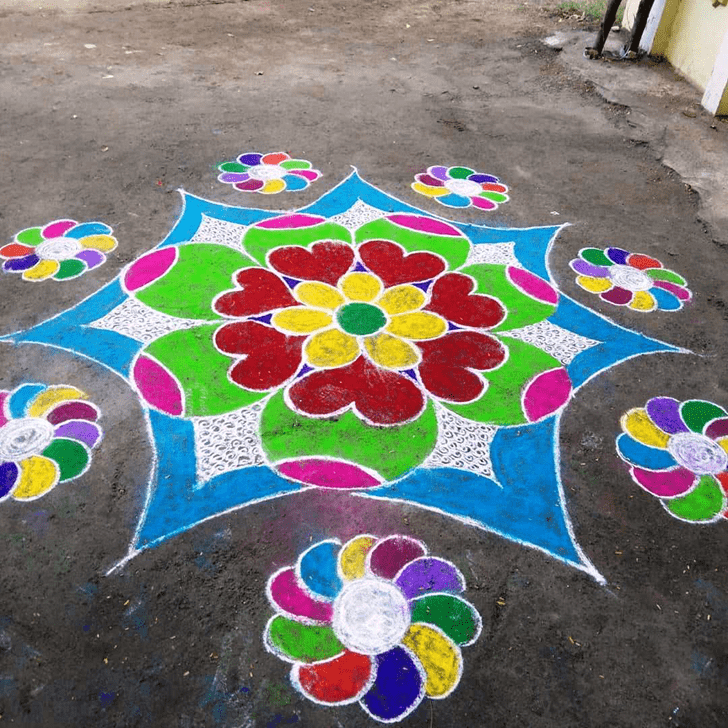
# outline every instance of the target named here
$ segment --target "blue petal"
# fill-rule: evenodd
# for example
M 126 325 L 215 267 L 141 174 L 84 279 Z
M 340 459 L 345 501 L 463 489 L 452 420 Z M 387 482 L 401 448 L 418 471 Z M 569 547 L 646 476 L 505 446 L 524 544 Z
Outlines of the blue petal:
M 246 153 L 238 156 L 238 162 L 241 164 L 251 166 L 256 166 L 260 164 L 263 155 L 259 153 Z
M 109 226 L 103 223 L 94 222 L 80 224 L 72 228 L 64 234 L 64 237 L 79 239 L 91 235 L 100 235 L 109 234 L 113 231 Z
M 283 177 L 288 189 L 293 191 L 302 190 L 308 186 L 308 181 L 304 178 L 299 175 L 288 174 Z
M 376 656 L 377 672 L 375 681 L 372 687 L 359 703 L 373 718 L 386 722 L 394 722 L 403 718 L 418 706 L 424 695 L 424 685 L 421 673 L 408 651 L 401 647 L 396 647 L 391 650 Z
M 436 198 L 441 204 L 451 207 L 467 207 L 471 205 L 470 198 L 451 193 L 447 195 Z
M 682 307 L 682 303 L 678 298 L 668 291 L 664 289 L 656 287 L 652 287 L 649 292 L 654 296 L 657 302 L 658 309 L 670 311 L 679 309 Z
M 343 586 L 337 571 L 337 559 L 341 544 L 334 541 L 323 541 L 313 546 L 301 556 L 299 567 L 299 575 L 310 591 L 329 600 L 335 598 Z
M 8 402 L 8 407 L 11 417 L 16 418 L 21 418 L 26 416 L 25 409 L 32 399 L 46 388 L 44 385 L 36 384 L 27 384 L 18 388 L 11 396 Z
M 640 443 L 627 434 L 621 434 L 617 439 L 617 449 L 620 455 L 631 464 L 651 470 L 661 470 L 670 468 L 676 466 L 677 463 L 667 450 L 660 449 L 647 446 Z

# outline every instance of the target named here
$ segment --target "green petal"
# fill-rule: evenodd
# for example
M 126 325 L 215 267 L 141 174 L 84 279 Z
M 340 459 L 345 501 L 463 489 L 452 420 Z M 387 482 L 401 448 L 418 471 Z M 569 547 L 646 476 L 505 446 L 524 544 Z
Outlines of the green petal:
M 726 498 L 716 479 L 710 475 L 704 475 L 694 489 L 685 496 L 664 500 L 663 504 L 669 512 L 682 519 L 694 522 L 704 522 L 714 520 L 716 516 L 726 508 Z
M 169 369 L 179 382 L 185 395 L 185 416 L 201 416 L 223 414 L 253 403 L 266 396 L 267 392 L 252 392 L 233 383 L 228 379 L 227 372 L 234 362 L 232 358 L 219 352 L 213 345 L 213 337 L 220 324 L 213 324 L 175 331 L 152 342 L 143 350 Z
M 698 400 L 691 400 L 683 403 L 680 408 L 680 412 L 683 420 L 688 427 L 694 432 L 701 433 L 707 423 L 714 419 L 727 416 L 725 410 L 710 402 Z
M 542 302 L 532 298 L 518 289 L 507 279 L 506 266 L 493 264 L 475 264 L 462 269 L 461 272 L 474 278 L 477 284 L 474 292 L 490 295 L 500 300 L 507 310 L 506 318 L 492 331 L 508 331 L 539 322 L 549 317 L 556 309 L 556 305 Z
M 588 249 L 581 250 L 579 254 L 582 259 L 594 265 L 603 266 L 610 266 L 614 264 L 614 262 L 608 258 L 603 251 L 595 248 L 586 248 Z
M 685 287 L 687 284 L 686 280 L 676 273 L 666 269 L 653 268 L 642 271 L 655 280 L 668 281 Z
M 327 626 L 308 625 L 280 616 L 276 616 L 269 622 L 266 632 L 265 641 L 280 658 L 288 660 L 309 663 L 326 660 L 335 656 L 344 651 L 344 647 L 335 636 L 333 629 Z
M 302 416 L 290 410 L 286 405 L 282 393 L 277 393 L 267 403 L 262 415 L 260 431 L 264 447 L 272 462 L 300 457 L 327 456 L 351 462 L 374 470 L 388 480 L 392 480 L 421 464 L 434 449 L 437 438 L 437 424 L 433 404 L 429 402 L 423 414 L 416 420 L 401 426 L 378 428 L 365 424 L 353 412 L 347 412 L 334 420 L 324 420 Z
M 15 238 L 17 242 L 31 246 L 35 246 L 41 243 L 44 239 L 42 235 L 40 227 L 32 227 L 24 230 L 16 234 Z
M 87 267 L 83 261 L 75 259 L 68 260 L 62 261 L 60 263 L 59 269 L 53 277 L 57 279 L 64 279 L 76 277 L 82 273 Z
M 254 226 L 248 229 L 243 240 L 243 247 L 252 258 L 265 265 L 267 253 L 274 248 L 281 246 L 307 246 L 312 243 L 327 240 L 340 241 L 351 244 L 351 236 L 348 230 L 344 227 L 335 223 L 324 221 L 322 223 L 305 227 L 291 228 L 263 228 Z
M 402 246 L 407 252 L 426 251 L 436 253 L 445 259 L 449 265 L 450 269 L 455 269 L 464 264 L 470 251 L 470 244 L 467 238 L 448 235 L 442 235 L 415 230 L 403 227 L 383 218 L 381 218 L 364 225 L 357 229 L 355 236 L 356 242 L 360 243 L 366 240 L 387 240 L 395 242 Z
M 475 641 L 480 633 L 481 621 L 479 614 L 469 603 L 458 597 L 447 594 L 433 594 L 416 599 L 411 603 L 412 609 L 412 622 L 424 622 L 437 626 L 458 645 L 463 645 Z
M 474 170 L 463 167 L 452 167 L 448 169 L 448 176 L 454 179 L 465 179 L 471 175 L 475 173 Z
M 164 276 L 148 286 L 133 294 L 138 300 L 156 310 L 176 317 L 204 320 L 218 320 L 221 318 L 212 310 L 212 300 L 221 292 L 234 288 L 233 274 L 240 269 L 255 266 L 254 262 L 243 253 L 226 246 L 206 243 L 191 243 L 178 246 L 178 260 Z
M 522 408 L 521 399 L 523 388 L 536 374 L 562 366 L 559 361 L 535 346 L 512 338 L 498 337 L 509 349 L 509 359 L 498 369 L 482 374 L 490 382 L 487 390 L 479 400 L 469 404 L 457 405 L 442 403 L 445 407 L 470 420 L 488 424 L 507 425 L 521 424 L 527 421 Z
M 54 461 L 58 464 L 60 472 L 60 482 L 71 479 L 79 475 L 86 467 L 89 461 L 89 455 L 87 450 L 79 443 L 73 440 L 62 438 L 57 438 L 43 451 L 42 455 Z
M 292 160 L 283 161 L 278 165 L 281 167 L 288 170 L 301 169 L 310 169 L 312 166 L 310 162 L 303 160 L 292 159 Z
M 241 164 L 237 162 L 226 162 L 219 165 L 218 169 L 223 172 L 240 173 L 248 172 L 249 166 Z
M 500 203 L 505 202 L 509 200 L 508 196 L 497 192 L 487 191 L 480 194 L 479 196 L 490 200 L 494 202 Z

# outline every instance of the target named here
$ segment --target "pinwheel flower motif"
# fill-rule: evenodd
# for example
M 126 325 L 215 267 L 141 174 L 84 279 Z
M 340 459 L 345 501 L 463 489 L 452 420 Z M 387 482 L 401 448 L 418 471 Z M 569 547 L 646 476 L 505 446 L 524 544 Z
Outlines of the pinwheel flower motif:
M 623 416 L 621 423 L 624 433 L 617 438 L 617 452 L 630 466 L 630 472 L 634 481 L 649 493 L 661 499 L 663 506 L 673 516 L 681 520 L 696 523 L 712 522 L 728 516 L 728 414 L 725 409 L 707 401 L 691 400 L 683 402 L 667 397 L 656 397 L 648 401 L 644 408 L 634 408 Z
M 66 385 L 49 386 L 38 384 L 25 384 L 12 391 L 0 391 L 0 500 L 10 498 L 20 501 L 29 501 L 42 497 L 58 484 L 72 480 L 87 470 L 90 464 L 91 452 L 102 440 L 102 432 L 97 423 L 100 413 L 96 406 L 87 401 L 87 395 L 79 389 Z
M 447 698 L 459 684 L 463 665 L 461 647 L 473 644 L 481 634 L 481 618 L 473 606 L 460 596 L 465 590 L 465 579 L 452 563 L 429 555 L 423 542 L 401 535 L 380 538 L 366 534 L 357 536 L 342 546 L 338 540 L 321 541 L 303 553 L 294 567 L 286 567 L 273 574 L 267 584 L 267 596 L 276 613 L 265 628 L 264 642 L 270 652 L 293 665 L 289 676 L 294 687 L 313 702 L 331 706 L 357 702 L 374 719 L 387 723 L 398 722 L 415 710 L 425 696 L 434 699 Z
M 264 194 L 275 194 L 286 190 L 295 191 L 304 189 L 321 176 L 321 172 L 312 168 L 312 164 L 304 159 L 292 159 L 286 152 L 264 154 L 256 153 L 245 153 L 239 156 L 236 161 L 222 163 L 218 168 L 222 173 L 217 177 L 220 182 L 233 185 L 237 190 L 257 192 Z
M 599 295 L 603 300 L 615 305 L 627 306 L 631 309 L 644 312 L 659 310 L 672 311 L 681 309 L 684 303 L 690 301 L 692 296 L 685 280 L 678 274 L 663 267 L 661 261 L 645 255 L 633 253 L 616 247 L 609 247 L 603 250 L 592 248 L 582 249 L 579 253 L 580 257 L 571 261 L 570 266 L 578 275 L 575 282 L 583 289 Z
M 466 167 L 430 166 L 426 172 L 415 175 L 415 182 L 411 185 L 413 190 L 421 194 L 434 198 L 443 205 L 456 208 L 474 206 L 484 210 L 493 210 L 509 200 L 507 187 L 501 183 L 498 178 L 492 175 L 480 173 Z
M 57 280 L 65 280 L 79 277 L 88 270 L 97 267 L 106 261 L 106 254 L 117 247 L 117 240 L 111 235 L 112 230 L 108 225 L 98 222 L 77 223 L 76 221 L 64 219 L 52 222 L 42 227 L 28 228 L 16 234 L 13 242 L 0 248 L 0 258 L 4 258 L 3 270 L 13 272 L 21 272 L 24 280 L 41 281 L 50 278 Z

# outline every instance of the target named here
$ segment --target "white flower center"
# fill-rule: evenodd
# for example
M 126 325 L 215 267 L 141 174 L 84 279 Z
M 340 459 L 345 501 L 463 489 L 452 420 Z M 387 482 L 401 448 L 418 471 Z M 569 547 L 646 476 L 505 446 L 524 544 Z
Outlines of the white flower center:
M 450 179 L 444 182 L 446 188 L 451 192 L 463 196 L 470 197 L 478 195 L 483 191 L 480 184 L 471 180 L 463 179 Z
M 643 271 L 628 265 L 613 265 L 609 267 L 609 275 L 613 283 L 617 286 L 633 292 L 646 291 L 653 287 L 654 281 Z
M 347 584 L 334 602 L 333 629 L 338 639 L 349 649 L 360 654 L 373 655 L 380 654 L 389 650 L 399 644 L 410 626 L 411 616 L 409 605 L 401 591 L 393 583 L 372 578 L 361 578 Z
M 57 237 L 45 241 L 37 246 L 34 251 L 36 255 L 42 259 L 60 261 L 68 259 L 73 257 L 83 249 L 78 241 L 72 238 L 62 237 Z
M 18 461 L 34 455 L 40 454 L 50 443 L 53 439 L 54 429 L 50 423 L 43 419 L 31 417 L 27 418 L 11 420 L 0 429 L 0 462 L 7 461 Z
M 705 436 L 695 433 L 678 433 L 671 437 L 667 446 L 668 452 L 674 457 L 678 464 L 699 475 L 714 474 L 724 471 L 728 465 L 728 454 L 719 444 Z
M 286 170 L 277 165 L 262 164 L 251 167 L 246 173 L 253 179 L 263 181 L 268 181 L 283 178 L 287 172 Z

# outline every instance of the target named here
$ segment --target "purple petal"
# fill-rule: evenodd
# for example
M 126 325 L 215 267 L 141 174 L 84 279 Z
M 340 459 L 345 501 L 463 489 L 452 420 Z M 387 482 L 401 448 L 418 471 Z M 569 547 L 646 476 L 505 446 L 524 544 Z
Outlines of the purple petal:
M 89 269 L 97 266 L 105 262 L 106 256 L 102 253 L 96 250 L 88 249 L 80 252 L 74 257 L 85 262 Z
M 608 247 L 605 252 L 608 258 L 616 264 L 622 265 L 626 265 L 627 258 L 630 254 L 628 251 L 614 247 Z
M 447 172 L 448 167 L 440 166 L 433 166 L 428 169 L 428 173 L 439 180 L 446 181 L 449 179 Z
M 72 439 L 86 444 L 89 448 L 93 448 L 101 438 L 101 432 L 98 426 L 91 422 L 80 420 L 69 421 L 56 428 L 54 432 L 54 437 L 63 437 Z
M 15 485 L 19 472 L 18 466 L 13 462 L 5 462 L 0 465 L 0 499 L 1 499 L 8 495 Z
M 467 178 L 469 181 L 473 181 L 479 183 L 499 183 L 499 178 L 495 176 L 486 174 L 476 173 L 471 175 Z
M 238 157 L 238 162 L 244 165 L 252 166 L 256 166 L 260 164 L 263 155 L 258 153 L 246 153 Z
M 30 269 L 40 261 L 39 257 L 34 254 L 30 254 L 21 258 L 17 258 L 8 260 L 4 263 L 3 268 L 7 271 L 22 271 Z
M 430 592 L 452 592 L 459 593 L 465 590 L 465 584 L 463 576 L 455 566 L 449 562 L 435 557 L 423 557 L 412 562 L 402 569 L 395 582 L 409 600 Z
M 366 712 L 379 721 L 390 723 L 399 721 L 415 709 L 424 696 L 424 680 L 419 667 L 412 658 L 409 652 L 402 647 L 396 647 L 389 651 L 378 655 L 374 658 L 377 669 L 375 680 L 370 690 L 360 701 Z
M 667 397 L 658 397 L 649 400 L 646 405 L 646 410 L 649 417 L 656 426 L 666 433 L 671 435 L 681 432 L 688 432 L 689 430 L 683 421 L 679 410 L 680 404 L 677 400 Z
M 235 173 L 230 172 L 222 174 L 218 177 L 219 181 L 226 183 L 233 183 L 246 181 L 250 178 L 249 174 L 245 173 Z
M 582 259 L 574 259 L 570 265 L 574 271 L 582 275 L 604 278 L 609 276 L 609 268 L 605 266 L 596 266 Z

